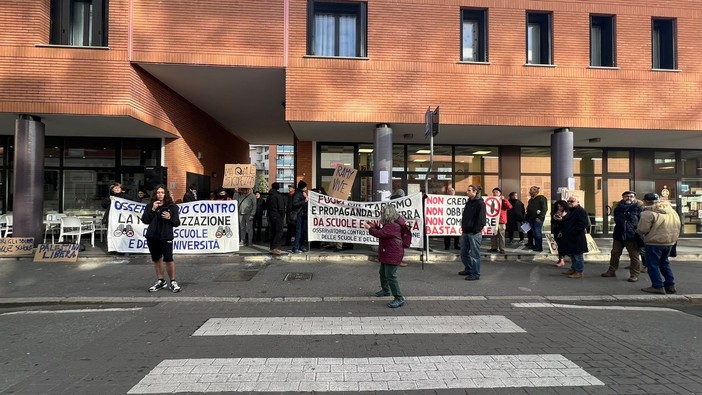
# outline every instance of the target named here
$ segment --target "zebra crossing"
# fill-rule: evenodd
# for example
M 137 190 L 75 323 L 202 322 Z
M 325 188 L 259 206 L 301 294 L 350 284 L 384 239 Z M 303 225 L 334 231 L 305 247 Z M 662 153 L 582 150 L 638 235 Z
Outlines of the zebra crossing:
M 162 361 L 127 393 L 134 394 L 192 392 L 242 392 L 379 391 L 447 389 L 588 386 L 604 386 L 602 382 L 562 355 L 558 354 L 517 354 L 513 355 L 405 355 L 383 357 L 331 358 L 215 358 L 171 359 Z M 210 318 L 194 332 L 191 336 L 269 336 L 447 334 L 476 334 L 480 333 L 515 334 L 527 332 L 503 315 L 472 315 L 468 316 L 391 316 L 369 317 L 260 317 Z

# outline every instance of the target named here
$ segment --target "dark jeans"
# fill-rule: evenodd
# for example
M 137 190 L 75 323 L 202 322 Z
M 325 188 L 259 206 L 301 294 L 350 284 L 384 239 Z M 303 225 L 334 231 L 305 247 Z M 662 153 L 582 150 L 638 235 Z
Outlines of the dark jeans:
M 390 290 L 395 299 L 404 299 L 399 286 L 397 275 L 398 265 L 392 265 L 380 263 L 379 273 L 381 289 L 386 291 Z
M 480 247 L 482 239 L 482 234 L 479 232 L 475 234 L 469 234 L 465 233 L 461 236 L 460 249 L 460 254 L 463 265 L 464 263 L 465 270 L 469 275 L 480 278 Z
M 508 232 L 508 238 L 509 242 L 512 242 L 514 239 L 514 232 L 516 231 L 512 231 Z M 524 240 L 524 232 L 520 231 L 519 232 L 519 240 L 522 241 Z
M 453 239 L 454 247 L 456 249 L 460 248 L 459 236 L 450 236 L 448 237 L 443 237 L 444 241 L 444 245 L 446 249 L 449 249 L 451 244 L 451 240 Z
M 298 217 L 295 226 L 295 237 L 292 248 L 294 250 L 301 250 L 302 248 L 307 249 L 307 217 Z
M 283 223 L 284 219 L 280 217 L 276 217 L 272 216 L 273 217 L 269 217 L 269 224 L 271 228 L 272 235 L 271 236 L 270 249 L 279 249 L 281 245 L 281 241 L 283 234 Z
M 543 249 L 543 231 L 542 233 L 543 226 L 543 222 L 539 220 L 534 219 L 529 221 L 532 229 L 533 235 L 533 243 L 535 249 Z
M 653 288 L 672 288 L 675 284 L 673 273 L 670 267 L 669 261 L 669 257 L 672 246 L 667 246 L 647 245 L 643 248 L 645 249 L 644 260 Z

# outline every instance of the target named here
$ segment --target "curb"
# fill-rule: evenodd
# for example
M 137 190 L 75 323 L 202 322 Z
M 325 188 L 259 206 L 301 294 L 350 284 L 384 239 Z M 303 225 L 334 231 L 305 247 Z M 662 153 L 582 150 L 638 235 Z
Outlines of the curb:
M 187 303 L 297 303 L 348 302 L 371 302 L 381 300 L 373 296 L 351 297 L 336 297 L 332 296 L 318 297 L 283 297 L 263 298 L 241 297 L 214 297 L 152 296 L 150 297 L 36 297 L 14 298 L 0 298 L 0 305 L 80 304 L 122 304 L 127 303 L 150 304 L 164 302 Z M 536 296 L 532 295 L 516 296 L 414 296 L 407 299 L 414 302 L 431 301 L 470 301 L 474 302 L 497 301 L 539 302 L 543 303 L 554 302 L 605 302 L 609 303 L 626 302 L 652 303 L 656 302 L 698 303 L 702 302 L 702 294 L 644 295 L 613 295 L 591 296 Z

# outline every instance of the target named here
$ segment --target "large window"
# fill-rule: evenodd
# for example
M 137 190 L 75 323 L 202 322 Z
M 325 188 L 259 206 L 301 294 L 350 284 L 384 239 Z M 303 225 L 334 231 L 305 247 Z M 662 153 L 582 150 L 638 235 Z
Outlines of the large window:
M 654 18 L 652 21 L 652 67 L 655 69 L 677 69 L 676 54 L 676 23 L 675 19 L 658 19 Z
M 615 44 L 614 27 L 615 25 L 613 16 L 607 16 L 591 15 L 590 38 L 590 65 L 598 67 L 615 67 Z
M 552 48 L 551 25 L 551 14 L 540 12 L 527 12 L 526 16 L 527 20 L 527 64 L 542 64 L 547 65 L 552 64 Z
M 487 10 L 481 9 L 462 9 L 462 49 L 461 60 L 475 62 L 487 62 Z
M 345 3 L 314 1 L 310 0 L 308 4 L 308 54 L 316 56 L 345 57 L 366 57 L 366 32 L 367 28 L 366 17 L 366 3 L 349 2 Z
M 59 45 L 82 46 L 107 46 L 107 31 L 108 0 L 51 0 L 51 26 L 50 43 Z

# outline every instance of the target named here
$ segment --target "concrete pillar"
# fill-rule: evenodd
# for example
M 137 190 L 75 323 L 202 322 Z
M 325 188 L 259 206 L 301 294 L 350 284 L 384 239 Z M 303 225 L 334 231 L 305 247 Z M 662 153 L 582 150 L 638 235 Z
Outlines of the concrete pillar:
M 373 165 L 373 201 L 389 200 L 392 191 L 392 130 L 388 124 L 378 124 L 375 129 L 374 136 Z
M 39 117 L 28 115 L 21 115 L 16 121 L 14 148 L 14 163 L 13 226 L 13 237 L 35 237 L 35 245 L 43 241 L 43 192 L 44 170 L 45 132 L 44 125 Z
M 551 137 L 551 196 L 552 202 L 562 198 L 558 193 L 558 187 L 568 187 L 569 178 L 573 178 L 573 132 L 568 128 L 555 129 Z

